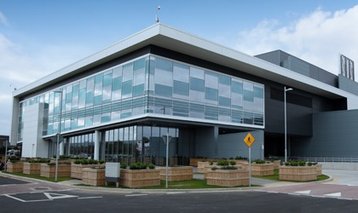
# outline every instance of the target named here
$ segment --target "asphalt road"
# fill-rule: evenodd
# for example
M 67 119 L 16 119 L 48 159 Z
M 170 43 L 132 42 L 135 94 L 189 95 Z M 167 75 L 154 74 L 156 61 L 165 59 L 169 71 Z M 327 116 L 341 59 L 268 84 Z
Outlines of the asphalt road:
M 23 213 L 31 210 L 31 212 L 58 212 L 65 213 L 92 212 L 121 212 L 136 213 L 151 212 L 160 213 L 168 212 L 172 213 L 181 212 L 195 213 L 202 212 L 210 213 L 227 212 L 288 212 L 292 213 L 297 212 L 313 212 L 317 213 L 322 212 L 326 213 L 331 212 L 357 212 L 358 208 L 358 201 L 352 201 L 329 198 L 321 198 L 275 193 L 275 194 L 263 192 L 248 192 L 244 191 L 234 192 L 178 193 L 169 194 L 165 193 L 159 194 L 126 194 L 98 193 L 79 191 L 53 191 L 51 192 L 25 193 L 21 194 L 4 195 L 0 196 L 0 212 L 3 213 L 11 212 L 16 213 Z

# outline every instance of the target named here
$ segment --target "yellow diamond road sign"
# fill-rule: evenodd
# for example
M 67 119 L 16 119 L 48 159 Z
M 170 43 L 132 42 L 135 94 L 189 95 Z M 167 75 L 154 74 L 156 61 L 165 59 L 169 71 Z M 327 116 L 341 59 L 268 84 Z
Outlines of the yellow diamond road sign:
M 255 141 L 255 140 L 254 136 L 250 133 L 249 133 L 245 136 L 244 140 L 245 144 L 249 147 L 253 146 L 252 145 Z

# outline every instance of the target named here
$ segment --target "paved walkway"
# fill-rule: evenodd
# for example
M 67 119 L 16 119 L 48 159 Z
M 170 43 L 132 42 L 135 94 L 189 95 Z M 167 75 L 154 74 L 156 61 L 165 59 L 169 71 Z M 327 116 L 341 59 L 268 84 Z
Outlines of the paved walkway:
M 358 171 L 348 170 L 323 170 L 323 173 L 332 177 L 333 177 L 333 180 L 330 182 L 325 183 L 327 184 L 334 184 L 352 186 L 358 186 Z

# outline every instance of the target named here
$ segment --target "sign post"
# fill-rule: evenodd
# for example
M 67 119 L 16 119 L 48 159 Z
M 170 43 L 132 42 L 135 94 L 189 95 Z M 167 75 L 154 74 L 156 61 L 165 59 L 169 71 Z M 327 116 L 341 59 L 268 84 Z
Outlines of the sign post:
M 248 146 L 249 152 L 249 187 L 251 187 L 251 147 L 255 141 L 255 139 L 253 135 L 250 132 L 245 136 L 244 141 L 247 146 Z

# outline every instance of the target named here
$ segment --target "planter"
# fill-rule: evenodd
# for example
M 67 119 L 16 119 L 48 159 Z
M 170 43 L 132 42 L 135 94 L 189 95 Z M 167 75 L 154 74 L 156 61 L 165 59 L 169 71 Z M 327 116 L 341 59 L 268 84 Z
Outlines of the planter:
M 130 188 L 138 188 L 150 186 L 156 186 L 160 185 L 160 170 L 156 169 L 143 169 L 135 170 L 125 169 L 121 169 L 120 184 L 122 186 Z
M 175 181 L 192 180 L 193 178 L 193 168 L 190 166 L 179 166 L 177 167 L 168 167 L 168 180 L 171 181 Z M 156 169 L 160 170 L 160 179 L 162 180 L 166 180 L 166 168 L 164 167 L 156 167 Z
M 198 167 L 197 172 L 200 173 L 205 173 L 210 169 L 215 166 L 215 164 L 214 162 L 211 166 L 209 161 L 200 161 L 198 162 L 197 163 L 197 169 Z
M 82 179 L 82 169 L 86 168 L 90 168 L 95 166 L 98 164 L 79 164 L 71 163 L 70 176 L 71 178 L 78 179 Z
M 210 185 L 223 186 L 227 187 L 244 186 L 248 186 L 249 184 L 249 174 L 247 170 L 240 169 L 232 170 L 226 170 L 218 169 L 216 170 L 211 170 L 207 172 L 205 176 L 206 176 L 207 184 Z
M 280 166 L 279 169 L 279 180 L 296 181 L 302 182 L 305 181 L 310 181 L 317 180 L 317 166 L 315 165 L 313 166 Z
M 189 165 L 194 167 L 198 167 L 198 163 L 199 161 L 203 161 L 205 159 L 201 158 L 190 158 L 189 161 Z
M 41 163 L 34 163 L 24 162 L 23 165 L 23 174 L 34 175 L 39 175 L 40 173 L 40 171 Z
M 52 164 L 42 163 L 40 169 L 40 176 L 44 177 L 51 178 L 55 177 L 56 169 L 56 165 L 51 163 Z M 71 165 L 68 163 L 59 163 L 58 166 L 58 172 L 57 176 L 60 177 L 69 177 L 71 173 Z
M 255 176 L 265 176 L 274 175 L 274 167 L 273 163 L 258 164 L 254 163 L 251 166 L 252 175 Z
M 322 175 L 322 164 L 318 164 L 316 165 L 317 169 L 316 172 L 317 170 L 317 176 Z
M 281 160 L 274 160 L 272 161 L 274 168 L 275 169 L 279 169 L 279 167 L 281 164 Z
M 105 169 L 103 168 L 83 168 L 82 171 L 82 178 L 81 178 L 83 183 L 88 185 L 95 186 L 104 186 L 105 184 Z
M 18 161 L 18 162 L 13 163 L 9 161 L 8 163 L 7 161 L 7 172 L 12 173 L 19 173 L 23 172 L 23 162 Z
M 236 166 L 237 166 L 245 170 L 247 170 L 249 166 L 248 161 L 246 160 L 233 160 L 236 162 Z

